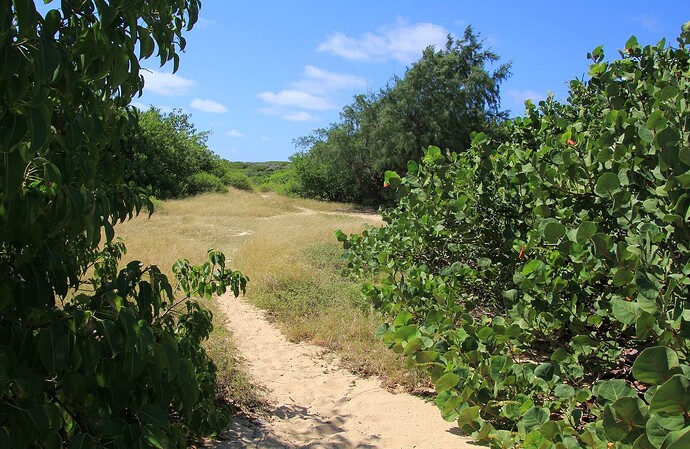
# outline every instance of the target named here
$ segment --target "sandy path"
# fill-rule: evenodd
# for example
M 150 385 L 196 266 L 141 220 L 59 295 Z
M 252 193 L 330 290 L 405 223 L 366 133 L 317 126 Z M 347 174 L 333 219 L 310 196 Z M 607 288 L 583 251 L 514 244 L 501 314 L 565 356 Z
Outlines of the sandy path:
M 289 342 L 263 317 L 263 312 L 244 301 L 229 296 L 218 302 L 227 317 L 226 325 L 233 331 L 238 349 L 247 362 L 248 375 L 267 388 L 272 406 L 268 420 L 256 424 L 238 419 L 224 441 L 215 445 L 217 449 L 251 448 L 256 449 L 297 449 L 374 448 L 399 449 L 475 448 L 466 437 L 459 436 L 453 423 L 444 422 L 435 406 L 420 399 L 406 394 L 393 394 L 383 389 L 375 379 L 362 379 L 319 357 L 323 349 L 310 344 Z

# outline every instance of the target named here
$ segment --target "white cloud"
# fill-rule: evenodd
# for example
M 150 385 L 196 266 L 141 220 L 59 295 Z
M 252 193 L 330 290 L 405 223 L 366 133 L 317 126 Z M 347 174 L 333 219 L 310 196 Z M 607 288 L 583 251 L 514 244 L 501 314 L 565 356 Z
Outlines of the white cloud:
M 284 114 L 282 117 L 284 120 L 301 122 L 308 121 L 316 121 L 320 120 L 320 118 L 309 113 L 305 111 L 299 111 L 301 112 L 296 112 Z
M 191 108 L 199 110 L 203 112 L 214 113 L 223 113 L 227 112 L 227 108 L 223 105 L 215 101 L 206 99 L 195 98 L 191 101 L 190 106 Z
M 276 93 L 267 91 L 258 93 L 258 96 L 265 102 L 273 106 L 283 106 L 319 110 L 325 110 L 332 107 L 330 103 L 326 98 L 308 93 L 308 92 L 297 90 L 283 90 Z
M 166 105 L 147 105 L 143 103 L 139 102 L 132 102 L 130 105 L 135 107 L 143 112 L 147 111 L 151 108 L 155 108 L 160 112 L 166 114 L 172 113 L 175 109 L 173 107 Z
M 241 138 L 245 137 L 245 135 L 239 131 L 235 129 L 233 129 L 229 131 L 225 134 L 227 135 L 234 138 Z
M 159 72 L 154 70 L 145 69 L 140 72 L 143 76 L 145 81 L 145 90 L 151 92 L 161 95 L 167 96 L 182 95 L 187 94 L 195 82 L 175 74 Z
M 199 17 L 196 25 L 197 25 L 198 28 L 203 29 L 216 24 L 216 21 L 203 18 L 204 17 Z
M 631 18 L 636 22 L 646 31 L 653 33 L 657 33 L 661 31 L 661 26 L 658 19 L 652 15 L 644 14 Z
M 303 110 L 314 110 L 319 111 L 333 109 L 338 102 L 333 99 L 333 95 L 342 90 L 362 89 L 366 87 L 367 83 L 365 79 L 354 75 L 330 72 L 308 64 L 304 69 L 304 76 L 299 80 L 291 83 L 290 88 L 277 92 L 265 91 L 258 93 L 258 97 L 266 103 L 266 107 L 259 109 L 260 113 L 267 115 L 277 115 L 288 121 L 316 121 L 320 118 Z
M 333 33 L 326 40 L 317 47 L 317 51 L 328 52 L 352 60 L 364 61 L 393 59 L 406 64 L 410 63 L 418 59 L 425 48 L 430 45 L 441 47 L 445 45 L 449 31 L 442 26 L 430 23 L 422 23 L 410 24 L 400 18 L 392 27 L 382 27 L 375 33 L 368 32 L 357 38 L 348 36 L 340 32 Z
M 506 96 L 516 102 L 523 103 L 528 99 L 531 99 L 535 103 L 546 99 L 546 96 L 537 92 L 530 90 L 525 90 L 511 89 L 506 92 Z
M 269 142 L 273 141 L 271 140 L 273 139 L 267 136 L 261 136 L 260 140 Z
M 304 78 L 291 84 L 297 90 L 321 95 L 344 89 L 355 89 L 364 88 L 368 85 L 365 79 L 355 75 L 330 72 L 308 64 L 304 69 Z
M 259 108 L 257 111 L 262 114 L 267 115 L 271 115 L 275 116 L 276 115 L 280 115 L 280 111 L 276 108 L 272 107 L 267 107 L 269 108 Z

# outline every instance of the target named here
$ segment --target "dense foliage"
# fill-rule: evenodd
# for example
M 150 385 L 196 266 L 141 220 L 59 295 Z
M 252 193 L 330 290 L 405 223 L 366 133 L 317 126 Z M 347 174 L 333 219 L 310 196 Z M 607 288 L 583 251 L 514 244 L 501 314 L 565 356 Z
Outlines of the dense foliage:
M 126 161 L 125 168 L 125 179 L 147 189 L 158 199 L 177 198 L 208 192 L 226 192 L 228 186 L 245 190 L 252 190 L 252 185 L 248 177 L 233 167 L 232 163 L 219 157 L 208 148 L 207 141 L 210 131 L 198 131 L 192 122 L 190 115 L 178 109 L 166 114 L 153 107 L 146 111 L 140 111 L 136 114 L 137 119 L 127 131 L 121 144 Z
M 509 74 L 510 64 L 499 65 L 492 73 L 485 66 L 498 60 L 498 55 L 488 50 L 484 50 L 478 37 L 469 26 L 461 39 L 448 38 L 446 46 L 440 49 L 429 47 L 423 52 L 422 57 L 407 70 L 403 78 L 395 77 L 388 86 L 377 93 L 356 96 L 353 103 L 343 109 L 339 122 L 297 140 L 297 146 L 302 150 L 291 157 L 301 181 L 301 195 L 330 200 L 381 203 L 387 201 L 388 195 L 381 187 L 385 170 L 404 170 L 408 160 L 420 160 L 424 148 L 433 144 L 443 148 L 453 148 L 460 151 L 470 147 L 470 134 L 475 131 L 491 132 L 506 115 L 499 110 L 499 85 Z
M 40 14 L 32 0 L 3 0 L 0 10 L 0 254 L 0 448 L 186 447 L 190 438 L 222 429 L 228 422 L 227 408 L 215 404 L 214 366 L 198 343 L 209 335 L 211 315 L 192 300 L 177 308 L 177 303 L 230 289 L 237 295 L 245 287 L 246 277 L 225 267 L 223 255 L 211 250 L 208 263 L 196 267 L 183 260 L 174 267 L 178 284 L 174 288 L 156 266 L 144 267 L 134 261 L 120 271 L 116 264 L 125 247 L 114 239 L 114 225 L 152 207 L 145 190 L 125 183 L 125 159 L 120 143 L 126 130 L 137 123 L 126 107 L 143 86 L 139 63 L 156 52 L 161 64 L 172 61 L 176 71 L 179 60 L 177 52 L 186 45 L 182 32 L 194 26 L 200 5 L 198 0 L 61 1 L 60 7 Z
M 389 171 L 386 181 L 401 194 L 398 206 L 384 213 L 387 226 L 350 236 L 337 234 L 345 246 L 351 272 L 375 272 L 381 282 L 365 286 L 364 295 L 393 318 L 380 328 L 380 337 L 395 351 L 427 369 L 435 383 L 440 412 L 480 442 L 498 448 L 593 448 L 678 449 L 690 446 L 690 112 L 690 22 L 678 39 L 678 48 L 668 47 L 664 41 L 642 48 L 633 37 L 626 43 L 621 59 L 605 63 L 601 47 L 591 52 L 590 81 L 573 80 L 566 105 L 550 99 L 535 106 L 529 102 L 525 116 L 505 124 L 505 140 L 476 133 L 470 151 L 444 154 L 438 147 L 429 147 L 420 165 L 411 161 L 404 179 Z
M 207 190 L 220 189 L 224 190 L 223 183 L 213 172 L 220 159 L 206 145 L 209 132 L 198 132 L 190 120 L 190 116 L 179 110 L 166 114 L 155 108 L 151 108 L 146 111 L 138 113 L 138 125 L 129 129 L 122 146 L 129 163 L 126 168 L 126 179 L 140 186 L 149 188 L 153 195 L 162 199 L 174 197 L 182 197 Z

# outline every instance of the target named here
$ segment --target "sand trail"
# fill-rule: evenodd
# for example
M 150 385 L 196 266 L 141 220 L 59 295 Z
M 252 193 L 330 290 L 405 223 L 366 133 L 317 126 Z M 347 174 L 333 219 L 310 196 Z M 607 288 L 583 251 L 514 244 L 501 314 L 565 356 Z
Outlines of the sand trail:
M 311 449 L 370 448 L 400 449 L 475 448 L 467 437 L 459 436 L 456 425 L 443 421 L 435 405 L 408 394 L 393 394 L 382 388 L 376 379 L 363 379 L 337 366 L 337 361 L 326 361 L 322 356 L 324 349 L 310 344 L 289 342 L 265 318 L 262 311 L 243 300 L 227 296 L 218 301 L 225 315 L 227 326 L 233 333 L 239 352 L 245 360 L 248 373 L 254 381 L 267 389 L 271 405 L 268 418 L 254 422 L 238 419 L 229 433 L 223 436 L 225 440 L 214 444 L 216 449 L 286 449 L 307 448 Z

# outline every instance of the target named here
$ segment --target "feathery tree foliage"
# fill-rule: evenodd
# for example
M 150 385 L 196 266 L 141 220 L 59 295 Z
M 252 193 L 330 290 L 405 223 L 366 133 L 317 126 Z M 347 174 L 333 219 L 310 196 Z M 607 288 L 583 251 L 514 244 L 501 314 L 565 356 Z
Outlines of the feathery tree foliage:
M 500 110 L 499 86 L 509 75 L 510 64 L 499 65 L 493 72 L 485 67 L 497 61 L 498 55 L 483 48 L 482 43 L 471 27 L 467 27 L 461 40 L 449 36 L 445 48 L 437 49 L 431 46 L 424 50 L 422 57 L 407 70 L 403 78 L 395 77 L 390 85 L 376 93 L 357 95 L 352 103 L 344 108 L 339 122 L 296 141 L 301 151 L 291 157 L 302 180 L 302 195 L 332 200 L 378 203 L 385 202 L 388 196 L 382 187 L 385 170 L 403 171 L 409 160 L 419 160 L 423 154 L 423 149 L 431 145 L 462 151 L 471 145 L 470 133 L 480 130 L 491 135 L 507 114 Z

